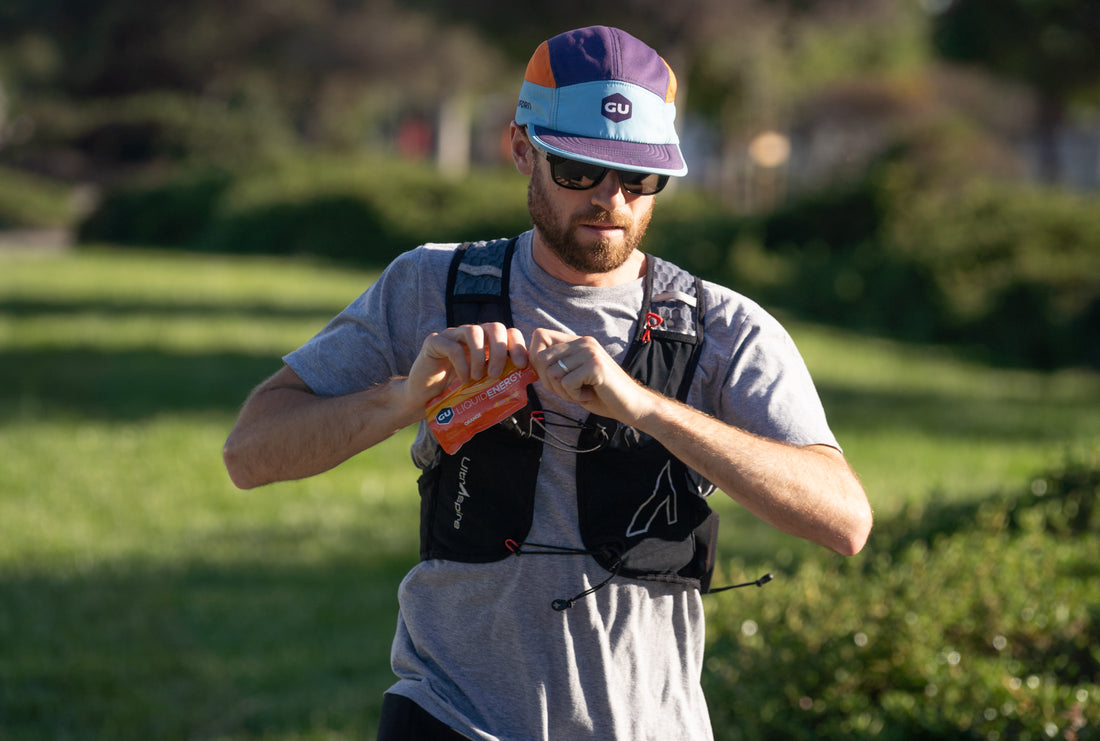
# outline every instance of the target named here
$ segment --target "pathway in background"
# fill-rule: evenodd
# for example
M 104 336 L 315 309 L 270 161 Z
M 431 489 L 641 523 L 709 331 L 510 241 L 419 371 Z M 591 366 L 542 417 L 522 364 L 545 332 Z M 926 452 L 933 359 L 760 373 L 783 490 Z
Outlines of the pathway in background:
M 26 229 L 0 230 L 0 251 L 9 252 L 32 252 L 39 253 L 68 251 L 73 245 L 73 235 L 68 229 Z

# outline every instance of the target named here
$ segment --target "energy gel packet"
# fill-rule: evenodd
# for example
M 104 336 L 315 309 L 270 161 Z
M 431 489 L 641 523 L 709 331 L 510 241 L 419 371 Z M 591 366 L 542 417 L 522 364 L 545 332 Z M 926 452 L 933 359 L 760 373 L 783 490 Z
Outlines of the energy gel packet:
M 426 405 L 426 417 L 430 428 L 444 450 L 449 454 L 454 454 L 462 445 L 479 432 L 503 420 L 523 408 L 527 404 L 526 387 L 539 377 L 531 367 L 517 368 L 509 357 L 502 375 L 499 379 L 485 378 L 463 384 L 457 382 Z

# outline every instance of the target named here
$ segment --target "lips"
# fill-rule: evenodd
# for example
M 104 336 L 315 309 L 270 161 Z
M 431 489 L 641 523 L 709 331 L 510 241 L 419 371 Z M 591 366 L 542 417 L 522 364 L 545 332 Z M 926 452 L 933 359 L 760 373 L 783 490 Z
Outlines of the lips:
M 601 231 L 610 230 L 620 230 L 625 231 L 629 229 L 633 223 L 629 220 L 615 217 L 614 215 L 606 211 L 601 210 L 595 213 L 587 213 L 581 215 L 573 220 L 575 225 Z

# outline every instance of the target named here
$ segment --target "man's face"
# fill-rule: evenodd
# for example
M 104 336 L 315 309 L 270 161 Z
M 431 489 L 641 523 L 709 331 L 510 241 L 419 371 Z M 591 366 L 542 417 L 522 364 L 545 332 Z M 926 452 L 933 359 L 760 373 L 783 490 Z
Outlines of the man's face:
M 648 227 L 654 204 L 654 197 L 629 194 L 623 190 L 615 173 L 608 173 L 598 185 L 588 190 L 572 190 L 559 186 L 551 180 L 549 164 L 541 153 L 535 151 L 536 159 L 528 190 L 528 206 L 533 223 L 548 247 L 569 267 L 588 274 L 608 273 L 623 265 L 639 245 Z

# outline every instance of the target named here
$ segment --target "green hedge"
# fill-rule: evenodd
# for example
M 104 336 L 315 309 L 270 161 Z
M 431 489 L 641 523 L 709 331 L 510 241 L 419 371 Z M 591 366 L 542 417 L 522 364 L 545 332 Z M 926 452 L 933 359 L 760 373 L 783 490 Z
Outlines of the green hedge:
M 763 590 L 723 598 L 711 608 L 706 687 L 718 739 L 963 739 L 1098 738 L 1100 727 L 1100 540 L 1095 535 L 1100 524 L 1100 453 L 1099 449 L 1035 480 L 1022 495 L 995 497 L 974 507 L 944 511 L 910 510 L 877 528 L 864 554 L 853 559 L 823 558 L 802 563 L 791 579 L 780 578 Z
M 234 175 L 221 171 L 194 172 L 165 183 L 135 184 L 114 190 L 81 226 L 80 240 L 127 244 L 181 247 L 201 251 L 247 254 L 305 254 L 375 267 L 385 265 L 397 254 L 425 242 L 482 239 L 514 234 L 529 227 L 523 180 L 505 171 L 481 171 L 453 180 L 440 177 L 431 167 L 365 156 L 352 158 L 311 157 L 286 159 Z
M 74 190 L 67 185 L 51 179 L 6 167 L 0 167 L 0 229 L 17 228 L 59 228 L 68 226 L 74 220 Z
M 104 195 L 97 207 L 79 226 L 78 237 L 79 241 L 97 241 L 128 245 L 183 247 L 195 245 L 214 220 L 222 199 L 234 181 L 228 172 L 212 170 L 185 174 L 163 183 L 135 183 L 115 188 Z

